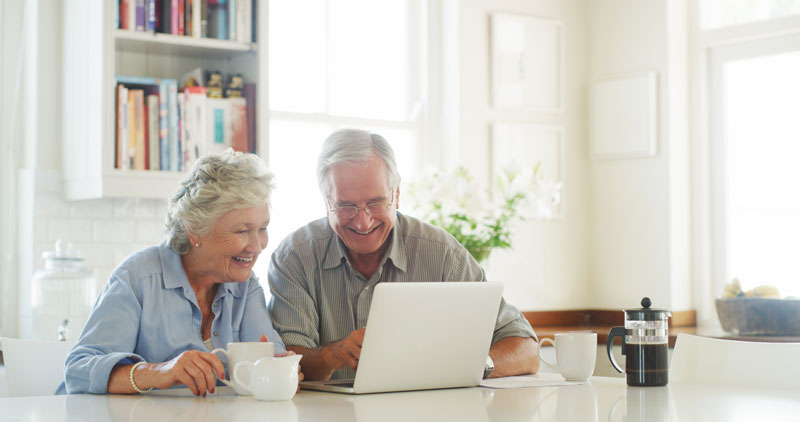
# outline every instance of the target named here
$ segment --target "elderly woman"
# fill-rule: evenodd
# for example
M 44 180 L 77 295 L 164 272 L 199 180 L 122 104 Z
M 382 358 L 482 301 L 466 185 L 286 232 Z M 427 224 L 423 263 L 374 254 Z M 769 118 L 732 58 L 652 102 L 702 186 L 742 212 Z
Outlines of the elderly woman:
M 59 389 L 60 393 L 102 393 L 129 394 L 185 384 L 196 396 L 215 392 L 216 377 L 225 378 L 225 369 L 219 357 L 209 352 L 216 347 L 225 347 L 228 342 L 273 341 L 277 352 L 285 352 L 285 346 L 273 328 L 266 307 L 264 292 L 251 268 L 268 242 L 267 228 L 270 218 L 268 201 L 273 185 L 273 176 L 257 156 L 229 150 L 217 155 L 204 157 L 197 161 L 170 202 L 166 218 L 167 238 L 163 243 L 134 253 L 115 269 L 95 304 L 84 330 L 66 360 L 65 382 Z

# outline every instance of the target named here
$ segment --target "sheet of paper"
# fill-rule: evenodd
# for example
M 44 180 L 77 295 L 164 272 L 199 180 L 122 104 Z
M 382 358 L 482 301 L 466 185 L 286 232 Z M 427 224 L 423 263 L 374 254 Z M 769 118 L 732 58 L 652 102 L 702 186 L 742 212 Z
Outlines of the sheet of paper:
M 558 374 L 539 374 L 535 375 L 515 376 L 509 377 L 485 379 L 478 386 L 489 388 L 498 389 L 537 387 L 551 387 L 577 385 L 583 384 L 587 381 L 567 381 Z

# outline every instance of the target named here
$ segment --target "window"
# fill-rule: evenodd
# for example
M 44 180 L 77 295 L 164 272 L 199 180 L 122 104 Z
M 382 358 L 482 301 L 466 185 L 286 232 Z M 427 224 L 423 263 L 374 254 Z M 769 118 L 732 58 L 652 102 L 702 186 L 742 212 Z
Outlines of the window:
M 277 179 L 277 188 L 273 195 L 269 245 L 256 265 L 256 273 L 265 281 L 271 253 L 285 236 L 310 221 L 326 215 L 325 204 L 317 186 L 315 171 L 317 158 L 322 141 L 334 130 L 346 127 L 360 128 L 381 134 L 391 143 L 396 153 L 401 176 L 407 179 L 417 167 L 422 143 L 423 75 L 424 37 L 421 1 L 376 2 L 372 0 L 274 0 L 269 2 L 269 165 Z
M 800 14 L 800 0 L 701 0 L 700 7 L 701 28 L 709 29 L 777 18 L 791 15 Z
M 722 285 L 737 276 L 745 290 L 764 284 L 778 286 L 782 296 L 790 295 L 800 297 L 800 267 L 796 264 L 800 254 L 800 197 L 797 193 L 800 174 L 797 160 L 800 155 L 800 122 L 797 111 L 800 106 L 800 35 L 796 33 L 710 48 L 710 103 L 712 218 L 712 274 L 716 296 L 722 291 Z

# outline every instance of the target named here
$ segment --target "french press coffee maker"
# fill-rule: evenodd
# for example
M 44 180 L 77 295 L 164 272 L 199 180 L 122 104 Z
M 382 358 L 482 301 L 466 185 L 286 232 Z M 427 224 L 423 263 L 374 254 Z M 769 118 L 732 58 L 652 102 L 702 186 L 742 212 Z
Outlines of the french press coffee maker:
M 612 364 L 617 371 L 626 374 L 628 386 L 663 386 L 668 384 L 668 319 L 671 315 L 670 311 L 659 309 L 650 309 L 651 303 L 650 298 L 646 297 L 641 300 L 642 308 L 624 310 L 625 316 L 625 327 L 613 327 L 609 333 L 607 343 L 607 353 Z M 625 371 L 620 367 L 615 360 L 612 353 L 612 348 L 614 337 L 622 337 L 622 354 L 626 356 Z

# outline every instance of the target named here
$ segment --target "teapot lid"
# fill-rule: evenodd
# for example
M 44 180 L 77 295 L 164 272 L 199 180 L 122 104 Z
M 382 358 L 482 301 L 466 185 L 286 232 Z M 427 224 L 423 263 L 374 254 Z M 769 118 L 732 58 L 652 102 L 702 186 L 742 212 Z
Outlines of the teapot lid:
M 651 309 L 650 307 L 652 303 L 650 297 L 644 297 L 641 302 L 642 308 L 622 310 L 626 313 L 627 319 L 634 320 L 641 320 L 648 321 L 661 320 L 664 316 L 671 317 L 671 313 L 667 310 L 661 309 Z

